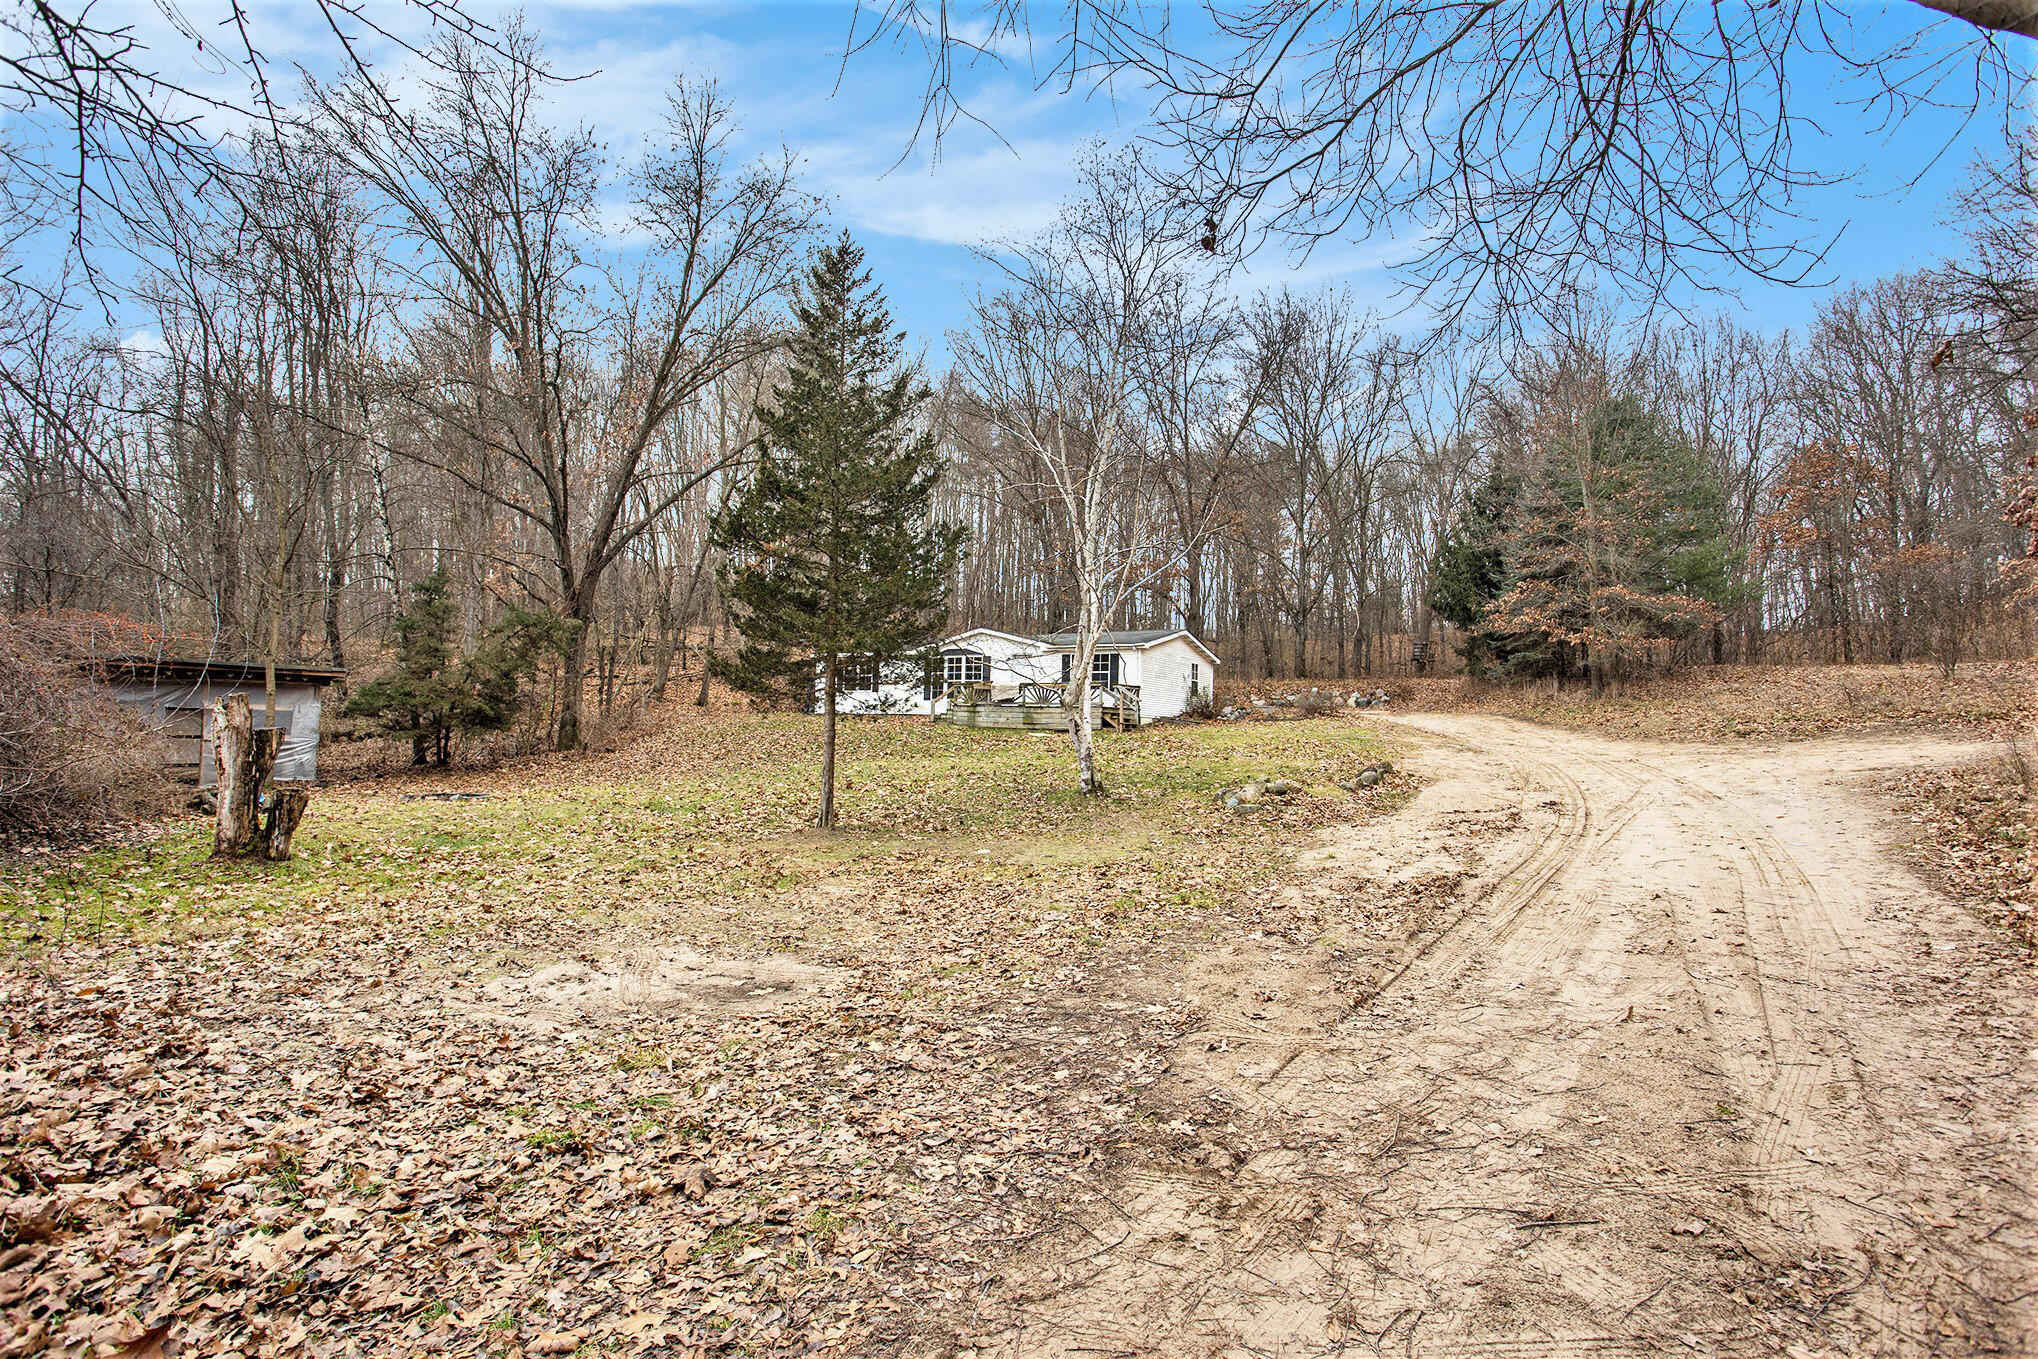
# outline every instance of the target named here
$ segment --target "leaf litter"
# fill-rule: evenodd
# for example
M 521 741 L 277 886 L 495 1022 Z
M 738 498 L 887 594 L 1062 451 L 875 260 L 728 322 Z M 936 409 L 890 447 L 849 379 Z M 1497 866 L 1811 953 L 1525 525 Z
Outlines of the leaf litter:
M 845 1354 L 896 1343 L 923 1311 L 978 1288 L 995 1262 L 1051 1226 L 1072 1190 L 1161 1117 L 1140 1099 L 1193 1019 L 1156 1000 L 1151 982 L 1200 939 L 1297 925 L 1281 892 L 1307 833 L 1391 808 L 1405 788 L 1348 795 L 1330 785 L 1382 749 L 1358 724 L 1254 732 L 1160 728 L 1107 743 L 1120 791 L 1101 808 L 1065 793 L 1061 744 L 873 722 L 846 740 L 848 835 L 804 833 L 808 733 L 793 720 L 679 712 L 654 736 L 607 757 L 325 791 L 294 865 L 222 872 L 197 857 L 203 827 L 174 822 L 145 842 L 10 870 L 11 955 L 0 984 L 8 1024 L 0 1110 L 0 1351 L 10 1355 Z M 1296 778 L 1313 791 L 1248 819 L 1221 812 L 1212 794 L 1245 772 Z M 399 800 L 452 782 L 491 799 L 451 804 Z

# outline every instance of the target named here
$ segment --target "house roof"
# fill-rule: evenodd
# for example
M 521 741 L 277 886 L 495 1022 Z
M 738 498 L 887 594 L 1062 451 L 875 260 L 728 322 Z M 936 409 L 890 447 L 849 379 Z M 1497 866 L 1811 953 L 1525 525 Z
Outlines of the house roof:
M 988 635 L 1030 645 L 1040 644 L 1042 639 L 1009 632 L 989 627 L 975 627 L 944 637 L 940 644 L 944 646 L 959 642 L 966 638 Z
M 1214 666 L 1221 663 L 1215 652 L 1183 627 L 1106 631 L 1098 634 L 1098 647 L 1107 650 L 1142 650 L 1179 637 L 1200 652 Z M 975 627 L 952 634 L 942 639 L 940 646 L 951 646 L 972 637 L 991 636 L 1033 646 L 1040 646 L 1051 652 L 1074 650 L 1079 634 L 1071 632 L 1027 636 L 989 627 Z
M 1176 636 L 1188 636 L 1186 629 L 1171 629 L 1118 630 L 1101 632 L 1098 636 L 1098 646 L 1117 649 L 1139 649 Z M 1074 632 L 1061 632 L 1038 639 L 1057 649 L 1072 648 L 1077 644 L 1078 634 Z
M 101 677 L 128 679 L 146 683 L 207 681 L 231 683 L 263 682 L 265 675 L 264 662 L 254 661 L 146 656 L 110 656 L 93 658 L 86 666 Z M 345 679 L 346 670 L 278 663 L 274 668 L 277 682 L 321 686 Z
M 1213 666 L 1220 663 L 1214 651 L 1185 628 L 1106 631 L 1098 634 L 1097 643 L 1102 650 L 1143 650 L 1177 638 L 1184 640 L 1207 658 Z M 1054 650 L 1072 650 L 1076 646 L 1078 633 L 1062 632 L 1039 639 Z
M 1105 631 L 1098 635 L 1097 644 L 1101 650 L 1142 650 L 1176 638 L 1184 640 L 1205 656 L 1213 666 L 1219 663 L 1219 659 L 1211 648 L 1183 628 L 1171 628 Z M 946 639 L 952 642 L 972 635 L 989 634 L 1044 647 L 1050 651 L 1069 651 L 1077 647 L 1078 633 L 1064 632 L 1029 637 L 988 628 L 975 628 Z

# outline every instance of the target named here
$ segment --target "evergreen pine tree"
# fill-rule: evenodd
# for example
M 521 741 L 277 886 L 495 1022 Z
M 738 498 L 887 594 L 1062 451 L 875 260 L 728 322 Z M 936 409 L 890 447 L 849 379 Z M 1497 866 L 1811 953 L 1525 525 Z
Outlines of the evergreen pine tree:
M 1584 672 L 1597 688 L 1638 661 L 1656 661 L 1736 601 L 1732 543 L 1726 534 L 1722 492 L 1693 448 L 1631 397 L 1602 402 L 1587 413 L 1574 433 L 1550 448 L 1542 466 L 1526 480 L 1499 533 L 1505 589 L 1484 608 L 1480 639 L 1514 674 Z
M 398 638 L 397 670 L 391 675 L 363 685 L 350 696 L 345 708 L 347 714 L 372 718 L 386 733 L 411 737 L 413 765 L 424 765 L 429 758 L 445 764 L 447 740 L 459 694 L 453 671 L 452 637 L 454 616 L 446 570 L 442 565 L 411 586 L 411 604 L 394 620 Z
M 929 392 L 903 360 L 903 342 L 862 264 L 863 253 L 846 234 L 819 254 L 794 310 L 800 327 L 789 343 L 789 374 L 759 409 L 764 448 L 761 464 L 742 492 L 713 522 L 713 542 L 729 556 L 719 573 L 724 597 L 734 606 L 744 641 L 739 651 L 716 661 L 717 673 L 741 690 L 772 698 L 807 700 L 818 695 L 823 721 L 819 826 L 833 826 L 837 694 L 849 666 L 865 673 L 921 651 L 946 619 L 946 586 L 961 548 L 963 530 L 931 521 L 932 493 L 940 471 L 932 435 L 914 423 Z
M 1502 530 L 1521 494 L 1520 478 L 1497 470 L 1471 492 L 1466 507 L 1438 552 L 1432 572 L 1428 603 L 1434 613 L 1464 633 L 1460 649 L 1470 673 L 1478 678 L 1507 659 L 1495 649 L 1495 640 L 1482 630 L 1487 606 L 1504 592 L 1507 581 L 1502 551 Z
M 1638 661 L 1660 658 L 1673 643 L 1693 636 L 1718 612 L 1741 602 L 1721 493 L 1696 451 L 1635 400 L 1618 398 L 1595 405 L 1572 432 L 1543 450 L 1540 462 L 1525 473 L 1498 471 L 1476 493 L 1438 555 L 1430 602 L 1438 614 L 1466 631 L 1465 655 L 1474 674 L 1493 669 L 1512 676 L 1587 673 L 1596 685 Z
M 509 606 L 504 618 L 489 629 L 471 657 L 457 658 L 453 644 L 454 614 L 446 571 L 442 566 L 411 587 L 413 602 L 396 620 L 399 642 L 396 672 L 359 688 L 345 705 L 347 714 L 371 718 L 387 733 L 411 738 L 413 764 L 450 764 L 450 740 L 456 732 L 500 730 L 514 718 L 521 695 L 521 683 L 535 672 L 539 655 L 547 650 L 563 652 L 576 625 L 556 615 Z

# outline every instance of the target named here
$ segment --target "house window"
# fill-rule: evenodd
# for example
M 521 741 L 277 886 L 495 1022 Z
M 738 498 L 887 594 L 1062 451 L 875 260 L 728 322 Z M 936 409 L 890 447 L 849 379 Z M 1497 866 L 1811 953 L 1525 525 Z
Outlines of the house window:
M 940 697 L 944 689 L 963 684 L 988 684 L 988 662 L 986 657 L 978 653 L 957 650 L 941 653 L 938 665 L 930 664 L 926 670 L 922 697 L 930 703 Z
M 1121 655 L 1115 652 L 1095 652 L 1091 661 L 1091 686 L 1096 687 L 1108 686 L 1114 687 L 1118 684 L 1121 671 Z M 1061 682 L 1066 685 L 1072 683 L 1072 654 L 1061 653 Z
M 1200 679 L 1200 664 L 1192 661 L 1189 665 L 1189 697 L 1192 702 L 1201 695 Z
M 838 663 L 838 691 L 875 691 L 879 686 L 878 665 L 874 657 L 843 657 Z

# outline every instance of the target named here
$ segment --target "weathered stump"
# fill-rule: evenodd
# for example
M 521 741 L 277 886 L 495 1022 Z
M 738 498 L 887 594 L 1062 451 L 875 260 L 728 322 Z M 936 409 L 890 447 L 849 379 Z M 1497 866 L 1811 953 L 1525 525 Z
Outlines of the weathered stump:
M 227 695 L 218 705 L 214 734 L 216 824 L 213 858 L 242 858 L 255 840 L 259 802 L 259 781 L 255 764 L 255 744 L 249 700 L 242 694 Z
M 274 788 L 262 834 L 262 853 L 267 860 L 280 862 L 290 858 L 292 838 L 308 804 L 310 794 L 308 789 L 300 786 Z
M 233 694 L 220 701 L 215 732 L 215 787 L 216 809 L 214 859 L 237 859 L 256 855 L 276 859 L 288 857 L 290 837 L 302 817 L 309 793 L 295 788 L 291 806 L 279 821 L 276 809 L 272 808 L 267 829 L 262 824 L 263 793 L 269 789 L 285 732 L 280 729 L 253 730 L 250 702 L 245 694 Z M 279 828 L 281 853 L 271 851 Z

